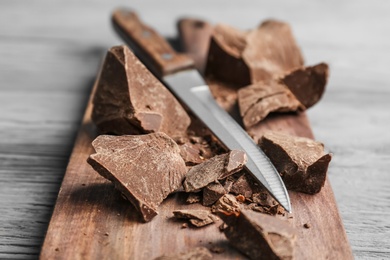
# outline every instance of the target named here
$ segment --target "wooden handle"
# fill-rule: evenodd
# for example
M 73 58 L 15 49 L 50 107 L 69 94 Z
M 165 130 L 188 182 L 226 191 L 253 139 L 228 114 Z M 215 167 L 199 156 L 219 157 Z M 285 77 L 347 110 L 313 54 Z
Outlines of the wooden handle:
M 160 77 L 193 67 L 193 61 L 185 55 L 176 53 L 166 40 L 150 27 L 142 23 L 142 22 L 138 17 L 135 12 L 123 9 L 117 9 L 112 16 L 114 27 L 125 40 L 140 59 L 156 76 Z
M 193 59 L 195 63 L 195 67 L 201 72 L 203 72 L 206 64 L 206 59 L 208 52 L 211 34 L 212 34 L 213 28 L 210 24 L 204 21 L 197 19 L 192 19 L 186 18 L 179 20 L 177 25 L 182 46 L 184 51 Z

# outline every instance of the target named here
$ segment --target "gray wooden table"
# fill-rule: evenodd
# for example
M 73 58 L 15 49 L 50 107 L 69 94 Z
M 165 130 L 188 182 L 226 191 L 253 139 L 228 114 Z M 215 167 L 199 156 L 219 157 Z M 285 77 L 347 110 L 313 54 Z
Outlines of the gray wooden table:
M 180 16 L 189 15 L 204 18 L 212 22 L 224 22 L 240 28 L 252 28 L 265 18 L 276 18 L 290 22 L 304 54 L 308 65 L 322 61 L 329 62 L 331 69 L 330 81 L 323 100 L 309 111 L 309 116 L 316 138 L 324 142 L 335 155 L 328 173 L 352 248 L 356 259 L 390 259 L 390 171 L 390 1 L 286 1 L 180 1 L 87 1 L 1 0 L 0 5 L 0 258 L 35 258 L 39 255 L 40 249 L 86 102 L 100 62 L 106 50 L 111 46 L 121 43 L 112 30 L 109 19 L 111 11 L 118 6 L 131 6 L 140 13 L 143 19 L 167 36 L 176 36 L 175 22 Z

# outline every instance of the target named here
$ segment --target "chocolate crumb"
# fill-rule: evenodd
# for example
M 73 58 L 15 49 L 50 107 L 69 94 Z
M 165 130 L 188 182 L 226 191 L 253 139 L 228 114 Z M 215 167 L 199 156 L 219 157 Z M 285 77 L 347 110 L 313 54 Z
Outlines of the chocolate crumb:
M 188 228 L 188 223 L 183 223 L 181 227 L 183 229 Z
M 311 228 L 311 225 L 308 223 L 306 223 L 302 226 L 307 229 Z
M 237 201 L 243 203 L 245 200 L 245 196 L 244 196 L 240 194 L 241 195 L 237 195 L 236 197 Z

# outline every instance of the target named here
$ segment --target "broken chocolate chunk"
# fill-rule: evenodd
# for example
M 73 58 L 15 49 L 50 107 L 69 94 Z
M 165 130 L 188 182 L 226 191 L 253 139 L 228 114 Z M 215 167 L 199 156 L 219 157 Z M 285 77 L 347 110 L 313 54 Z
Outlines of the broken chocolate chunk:
M 312 106 L 318 102 L 322 96 L 324 92 L 328 77 L 328 65 L 324 63 L 319 64 L 314 66 L 296 69 L 280 78 L 280 82 L 284 84 L 293 94 L 306 109 Z
M 188 219 L 190 223 L 196 227 L 201 227 L 214 223 L 217 219 L 210 211 L 206 210 L 175 210 L 174 212 L 173 210 L 174 217 L 180 219 Z
M 231 193 L 238 195 L 242 195 L 246 198 L 251 198 L 252 194 L 253 193 L 252 188 L 248 180 L 248 178 L 246 174 L 244 174 L 238 178 L 233 184 L 230 190 Z
M 90 155 L 87 162 L 101 175 L 111 181 L 134 206 L 141 214 L 144 221 L 150 221 L 157 213 L 157 207 L 169 194 L 179 188 L 187 171 L 185 164 L 180 155 L 180 150 L 176 143 L 164 133 L 152 133 L 154 134 L 131 136 L 133 135 L 121 136 L 100 135 L 91 143 L 97 153 Z
M 127 134 L 136 134 L 156 132 L 163 132 L 172 138 L 184 135 L 190 123 L 190 118 L 180 104 L 168 90 L 163 86 L 161 82 L 154 77 L 126 46 L 117 46 L 111 48 L 108 52 L 103 64 L 101 71 L 96 84 L 96 90 L 93 101 L 93 108 L 92 117 L 93 121 L 97 126 L 101 133 L 111 133 L 120 135 Z
M 228 82 L 238 87 L 242 87 L 259 81 L 272 79 L 276 75 L 280 75 L 292 69 L 303 65 L 303 59 L 300 50 L 295 41 L 290 28 L 288 24 L 279 21 L 269 20 L 264 22 L 257 28 L 248 32 L 243 32 L 232 27 L 224 25 L 216 25 L 211 38 L 206 69 L 205 74 L 207 78 L 214 78 L 223 82 Z
M 200 155 L 202 147 L 200 144 L 193 144 L 189 142 L 185 142 L 184 144 L 180 145 L 179 145 L 181 153 L 180 153 L 187 165 L 193 165 L 197 164 L 202 163 L 204 158 Z
M 245 152 L 238 150 L 233 150 L 226 154 L 219 155 L 212 158 L 202 163 L 192 167 L 187 174 L 183 185 L 186 192 L 191 192 L 196 191 L 219 179 L 225 178 L 234 173 L 242 169 L 246 162 L 247 158 Z
M 229 241 L 230 244 L 247 256 L 252 259 L 292 259 L 293 257 L 295 240 L 297 235 L 295 230 L 289 225 L 287 221 L 282 220 L 275 217 L 243 209 L 240 213 L 233 213 L 221 212 L 218 214 L 221 218 L 228 226 L 223 232 Z
M 192 249 L 187 252 L 185 252 L 175 255 L 164 255 L 156 258 L 153 260 L 209 260 L 213 259 L 213 257 L 211 253 L 207 248 L 203 247 L 197 247 L 193 249 Z
M 223 186 L 219 183 L 211 183 L 204 187 L 203 190 L 203 199 L 202 204 L 205 206 L 210 206 L 213 204 L 225 194 L 227 193 Z
M 276 132 L 269 132 L 264 134 L 259 143 L 260 146 L 273 163 L 280 174 L 288 190 L 289 189 L 310 194 L 314 194 L 319 192 L 324 184 L 329 163 L 331 159 L 331 155 L 324 152 L 324 145 L 321 143 L 308 138 L 292 136 Z
M 270 112 L 294 112 L 298 110 L 303 110 L 304 106 L 300 103 L 287 87 L 274 80 L 266 82 L 264 81 L 253 84 L 239 90 L 238 93 L 238 102 L 241 116 L 242 116 L 244 125 L 247 129 L 256 124 L 266 117 Z
M 263 120 L 270 112 L 293 112 L 305 110 L 317 103 L 324 93 L 328 75 L 328 66 L 323 63 L 314 66 L 296 69 L 281 77 L 266 81 L 261 81 L 243 88 L 238 91 L 238 99 L 240 111 L 246 130 Z
M 214 213 L 222 211 L 227 212 L 239 212 L 240 210 L 240 205 L 237 200 L 235 196 L 231 194 L 225 194 L 213 205 L 211 210 Z

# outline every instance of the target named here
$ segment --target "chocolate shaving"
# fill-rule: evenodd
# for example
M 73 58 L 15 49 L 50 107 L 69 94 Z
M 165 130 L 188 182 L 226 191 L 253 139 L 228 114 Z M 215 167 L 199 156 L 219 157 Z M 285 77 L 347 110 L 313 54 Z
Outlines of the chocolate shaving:
M 259 143 L 259 144 L 275 166 L 280 174 L 288 190 L 289 189 L 310 194 L 314 194 L 319 192 L 324 184 L 329 163 L 331 159 L 331 154 L 325 154 L 323 144 L 308 138 L 292 136 L 276 132 L 269 132 L 264 134 Z
M 153 134 L 133 136 L 114 136 L 102 135 L 97 137 L 91 144 L 97 152 L 88 158 L 88 163 L 101 175 L 111 181 L 134 206 L 140 213 L 144 221 L 150 221 L 153 217 L 157 215 L 157 207 L 169 194 L 180 187 L 187 170 L 184 162 L 180 155 L 180 150 L 176 143 L 164 133 L 153 133 Z
M 97 81 L 97 86 L 93 102 L 93 106 L 92 119 L 97 126 L 101 133 L 111 133 L 120 135 L 127 134 L 136 134 L 156 132 L 163 132 L 172 137 L 183 136 L 190 124 L 190 119 L 185 111 L 179 103 L 169 91 L 163 86 L 161 82 L 154 77 L 126 46 L 117 46 L 111 48 L 107 54 Z
M 295 230 L 288 223 L 288 222 L 269 215 L 258 213 L 248 210 L 243 209 L 240 213 L 233 214 L 225 212 L 221 212 L 218 214 L 223 221 L 229 226 L 225 229 L 223 231 L 230 244 L 251 259 L 292 259 L 294 252 L 294 245 L 297 234 Z
M 242 169 L 245 164 L 247 160 L 245 152 L 238 150 L 234 150 L 228 153 L 216 156 L 202 163 L 192 167 L 187 174 L 183 185 L 186 192 L 191 192 L 196 191 L 208 185 L 208 184 L 227 177 L 232 174 Z

